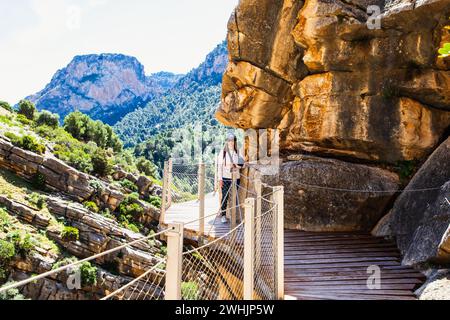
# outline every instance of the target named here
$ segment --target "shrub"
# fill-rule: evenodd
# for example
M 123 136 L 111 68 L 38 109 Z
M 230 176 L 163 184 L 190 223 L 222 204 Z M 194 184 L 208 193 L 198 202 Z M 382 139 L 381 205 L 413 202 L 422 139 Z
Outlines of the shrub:
M 134 224 L 133 223 L 129 223 L 123 226 L 127 227 L 126 228 L 136 233 L 139 233 L 140 232 L 140 228 Z
M 1 293 L 0 294 L 0 300 L 25 300 L 25 297 L 21 294 L 20 293 L 18 289 L 10 289 L 6 291 Z M 7 283 L 4 285 L 10 285 L 13 283 L 11 282 Z
M 13 112 L 13 110 L 11 106 L 8 102 L 2 101 L 0 101 L 0 107 L 8 111 Z
M 157 169 L 155 165 L 150 161 L 142 157 L 140 157 L 137 162 L 136 166 L 139 171 L 144 174 L 151 177 L 156 178 L 157 173 Z
M 162 204 L 162 199 L 160 197 L 156 196 L 150 196 L 148 200 L 148 202 L 157 208 L 161 208 Z
M 32 180 L 31 182 L 34 188 L 40 190 L 45 190 L 46 180 L 45 176 L 42 173 L 38 172 L 33 175 Z
M 45 146 L 37 141 L 35 137 L 29 135 L 25 135 L 21 137 L 11 132 L 8 132 L 4 135 L 16 146 L 22 148 L 26 150 L 41 154 L 45 153 Z
M 92 156 L 92 161 L 93 173 L 97 174 L 103 177 L 104 177 L 111 173 L 112 171 L 112 164 L 110 159 L 107 153 L 104 149 L 97 149 L 97 150 Z
M 137 223 L 137 219 L 143 212 L 143 208 L 138 204 L 134 202 L 139 199 L 139 195 L 136 193 L 132 193 L 125 198 L 120 204 L 118 208 L 119 212 L 117 220 L 125 227 L 133 231 L 138 232 L 143 227 Z
M 0 122 L 6 124 L 6 125 L 11 127 L 12 125 L 13 127 L 13 123 L 10 116 L 8 116 L 0 115 Z
M 59 125 L 59 115 L 57 114 L 52 113 L 48 111 L 45 110 L 40 113 L 39 114 L 36 121 L 36 125 L 39 126 L 45 125 L 51 128 L 57 128 Z
M 23 235 L 18 231 L 13 231 L 7 234 L 7 238 L 9 242 L 13 244 L 15 249 L 15 252 L 22 255 L 23 256 L 27 253 L 33 249 L 34 245 L 31 236 L 28 234 Z
M 32 123 L 32 121 L 28 119 L 25 115 L 21 114 L 19 114 L 18 116 L 17 114 L 16 120 L 22 124 L 25 125 L 31 125 Z
M 16 255 L 15 247 L 14 244 L 4 240 L 0 240 L 0 261 L 6 262 L 7 261 L 8 261 Z
M 19 103 L 18 115 L 19 114 L 23 115 L 29 120 L 34 120 L 36 111 L 36 109 L 35 105 L 31 102 L 27 100 L 21 100 Z
M 79 231 L 78 229 L 73 227 L 65 226 L 62 232 L 61 231 L 61 236 L 63 240 L 63 241 L 70 242 L 74 242 L 79 240 Z
M 79 260 L 75 257 L 65 257 L 52 265 L 52 270 L 55 270 L 70 264 L 77 262 Z
M 110 210 L 107 208 L 105 209 L 99 213 L 101 215 L 106 218 L 113 220 L 116 220 L 116 217 L 115 216 L 111 214 Z
M 99 209 L 96 203 L 92 201 L 88 201 L 83 203 L 84 207 L 93 212 L 98 213 L 99 211 Z
M 417 160 L 412 160 L 410 161 L 401 161 L 397 162 L 396 167 L 398 173 L 401 179 L 404 180 L 410 178 L 417 168 L 418 162 Z
M 127 179 L 123 179 L 125 180 L 122 180 L 118 183 L 124 188 L 130 190 L 133 192 L 137 192 L 138 190 L 138 188 L 134 183 Z
M 0 208 L 0 231 L 3 229 L 8 227 L 11 226 L 11 219 L 7 212 L 2 208 Z
M 79 269 L 81 273 L 81 276 L 82 284 L 86 286 L 95 286 L 97 283 L 97 269 L 94 265 L 93 267 L 90 262 L 84 262 L 80 267 Z
M 193 282 L 182 282 L 181 287 L 181 294 L 183 299 L 186 300 L 197 300 L 199 295 L 199 287 L 197 283 Z
M 45 153 L 45 146 L 42 144 L 37 142 L 34 136 L 27 135 L 22 136 L 21 147 L 25 149 L 36 153 L 41 154 Z
M 7 275 L 7 270 L 5 269 L 0 265 L 0 282 L 6 279 Z
M 46 203 L 46 199 L 42 195 L 35 193 L 33 193 L 27 197 L 27 200 L 32 204 L 36 206 L 40 210 L 44 208 Z

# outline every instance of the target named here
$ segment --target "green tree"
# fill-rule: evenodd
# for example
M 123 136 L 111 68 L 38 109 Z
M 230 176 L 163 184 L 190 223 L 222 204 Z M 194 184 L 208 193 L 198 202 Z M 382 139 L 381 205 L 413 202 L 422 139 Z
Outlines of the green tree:
M 100 148 L 96 150 L 96 152 L 92 155 L 92 159 L 93 171 L 94 173 L 104 177 L 111 173 L 112 169 L 112 163 L 110 158 L 107 152 L 103 149 Z
M 122 143 L 110 126 L 105 124 L 100 121 L 94 121 L 88 116 L 77 111 L 70 114 L 64 119 L 64 129 L 71 134 L 75 138 L 81 141 L 88 142 L 92 141 L 96 143 L 99 148 L 112 148 L 116 152 L 120 152 L 123 147 Z
M 89 117 L 77 111 L 77 112 L 70 113 L 70 114 L 65 117 L 64 122 L 64 129 L 68 132 L 75 138 L 79 140 L 85 140 L 86 137 L 87 125 L 89 118 Z
M 0 101 L 0 107 L 11 112 L 13 112 L 13 110 L 9 103 L 4 101 Z
M 38 126 L 45 125 L 55 129 L 56 128 L 59 126 L 59 115 L 57 114 L 52 113 L 48 111 L 44 110 L 45 111 L 40 112 L 37 118 L 36 123 Z
M 35 105 L 30 101 L 26 100 L 21 100 L 19 103 L 19 108 L 18 113 L 23 115 L 28 119 L 33 121 L 37 110 L 36 109 Z

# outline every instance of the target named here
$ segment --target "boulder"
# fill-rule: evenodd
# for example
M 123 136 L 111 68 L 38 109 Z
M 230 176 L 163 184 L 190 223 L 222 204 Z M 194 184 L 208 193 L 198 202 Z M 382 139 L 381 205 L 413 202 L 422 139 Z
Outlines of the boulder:
M 395 202 L 392 211 L 392 230 L 397 239 L 397 243 L 404 256 L 403 263 L 409 265 L 419 265 L 429 262 L 450 263 L 450 202 L 450 160 L 450 138 L 448 138 L 434 152 L 415 175 L 402 193 Z
M 140 195 L 144 196 L 148 196 L 150 191 L 149 189 L 153 184 L 153 183 L 148 177 L 144 176 L 140 176 L 137 181 L 136 184 L 137 188 L 138 186 L 138 191 Z
M 370 231 L 385 213 L 388 206 L 399 187 L 399 179 L 397 175 L 389 171 L 365 165 L 355 164 L 333 159 L 326 159 L 304 155 L 300 161 L 289 161 L 282 164 L 277 175 L 267 175 L 262 177 L 263 182 L 273 185 L 284 185 L 285 189 L 284 204 L 285 223 L 287 228 L 319 232 L 348 231 Z
M 440 270 L 431 270 L 429 273 L 428 280 L 416 293 L 419 297 L 420 300 L 450 300 L 450 271 L 447 269 Z

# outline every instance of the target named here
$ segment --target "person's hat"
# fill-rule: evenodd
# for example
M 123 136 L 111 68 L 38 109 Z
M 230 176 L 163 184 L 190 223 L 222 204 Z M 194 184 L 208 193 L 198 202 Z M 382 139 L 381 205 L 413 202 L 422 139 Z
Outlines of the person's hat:
M 233 133 L 229 133 L 227 136 L 227 141 L 234 141 L 236 137 L 235 136 Z

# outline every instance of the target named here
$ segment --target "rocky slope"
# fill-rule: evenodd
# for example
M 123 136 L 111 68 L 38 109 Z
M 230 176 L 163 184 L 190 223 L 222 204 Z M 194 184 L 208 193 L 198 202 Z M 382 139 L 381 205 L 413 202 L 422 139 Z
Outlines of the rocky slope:
M 70 62 L 68 66 L 58 71 L 53 77 L 50 83 L 41 91 L 28 97 L 40 110 L 45 109 L 59 114 L 62 118 L 69 113 L 78 110 L 89 115 L 95 119 L 99 119 L 108 124 L 114 124 L 126 114 L 134 110 L 138 107 L 144 106 L 151 100 L 171 88 L 179 80 L 181 76 L 165 72 L 157 73 L 149 76 L 145 76 L 144 67 L 136 58 L 119 54 L 103 54 L 99 55 L 91 55 L 77 56 Z
M 162 189 L 146 176 L 139 176 L 127 172 L 116 166 L 109 177 L 98 178 L 79 171 L 54 156 L 51 142 L 41 137 L 39 141 L 45 145 L 45 154 L 38 154 L 13 144 L 5 132 L 13 131 L 20 135 L 36 136 L 36 128 L 26 125 L 19 125 L 15 114 L 9 113 L 2 118 L 0 134 L 0 249 L 0 286 L 9 281 L 19 281 L 40 273 L 46 272 L 73 261 L 91 256 L 136 240 L 156 230 L 160 210 L 142 199 L 159 196 Z M 152 241 L 143 241 L 124 249 L 92 261 L 91 276 L 97 282 L 83 285 L 80 289 L 72 290 L 66 285 L 70 273 L 63 272 L 29 284 L 19 290 L 26 298 L 42 300 L 64 299 L 77 300 L 102 298 L 141 275 L 157 263 L 165 256 L 164 245 L 156 239 Z M 151 290 L 158 292 L 163 289 L 150 285 L 143 279 L 133 284 L 131 291 L 136 287 L 135 293 Z M 133 229 L 119 217 L 123 210 L 132 215 L 131 219 L 141 227 Z M 75 238 L 67 238 L 64 233 L 69 227 L 78 234 Z M 116 181 L 128 181 L 130 186 L 126 188 Z M 12 255 L 8 255 L 8 248 L 12 244 L 15 249 Z M 134 186 L 135 195 L 131 195 L 130 185 Z M 151 273 L 149 278 L 157 276 Z

